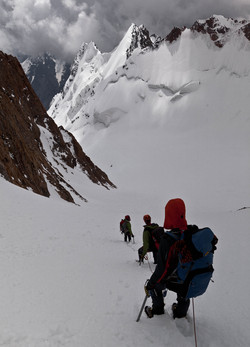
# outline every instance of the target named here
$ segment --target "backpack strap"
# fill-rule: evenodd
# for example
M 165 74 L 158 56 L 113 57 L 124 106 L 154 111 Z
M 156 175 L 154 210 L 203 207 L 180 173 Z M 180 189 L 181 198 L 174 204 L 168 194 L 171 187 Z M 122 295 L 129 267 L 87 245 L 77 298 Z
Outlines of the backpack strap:
M 151 223 L 150 225 L 146 225 L 144 226 L 144 230 L 147 230 L 151 233 L 155 228 L 159 226 L 157 223 Z
M 192 241 L 192 236 L 199 231 L 199 228 L 195 225 L 188 225 L 187 230 L 184 231 L 183 238 L 186 244 L 192 255 L 193 259 L 197 259 L 202 257 L 203 255 L 203 253 L 202 252 L 197 250 L 194 245 Z
M 152 228 L 151 235 L 153 240 L 156 248 L 158 250 L 159 248 L 161 239 L 164 234 L 165 236 L 164 228 L 160 226 L 158 226 L 153 229 Z
M 164 271 L 162 275 L 158 280 L 157 283 L 160 283 L 166 276 L 171 264 L 171 259 L 177 258 L 176 257 L 176 246 L 180 239 L 180 230 L 177 234 L 177 232 L 166 232 L 164 236 L 165 237 L 171 237 L 174 241 L 169 250 L 167 256 L 166 263 Z

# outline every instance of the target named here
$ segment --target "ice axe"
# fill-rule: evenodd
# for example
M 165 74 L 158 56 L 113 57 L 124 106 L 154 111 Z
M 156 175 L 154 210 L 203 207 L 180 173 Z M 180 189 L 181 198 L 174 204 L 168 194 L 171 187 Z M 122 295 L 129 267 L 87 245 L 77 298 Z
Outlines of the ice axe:
M 148 282 L 148 280 L 147 280 L 144 286 L 144 289 L 146 294 L 143 302 L 139 313 L 137 318 L 136 322 L 139 322 L 141 316 L 146 303 L 147 299 L 150 295 L 147 289 L 146 290 L 146 286 Z
M 143 302 L 139 313 L 137 318 L 136 322 L 139 322 L 140 319 L 144 308 L 148 297 L 148 295 L 146 294 Z

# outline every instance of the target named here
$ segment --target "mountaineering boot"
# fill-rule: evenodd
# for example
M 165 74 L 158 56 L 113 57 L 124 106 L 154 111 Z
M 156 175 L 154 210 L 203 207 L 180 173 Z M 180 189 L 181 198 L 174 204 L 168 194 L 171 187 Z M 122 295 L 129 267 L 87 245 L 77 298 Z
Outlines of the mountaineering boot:
M 172 305 L 172 309 L 173 317 L 174 319 L 178 317 L 176 317 L 177 303 L 173 303 Z
M 148 317 L 148 318 L 152 318 L 155 315 L 161 315 L 165 313 L 164 308 L 165 307 L 152 308 L 148 306 L 145 307 L 145 312 Z
M 146 306 L 144 310 L 148 318 L 152 318 L 154 316 L 152 308 L 148 306 Z
M 176 318 L 181 318 L 186 317 L 190 302 L 190 300 L 188 299 L 178 298 L 178 303 L 173 303 L 172 308 L 173 316 L 174 320 Z

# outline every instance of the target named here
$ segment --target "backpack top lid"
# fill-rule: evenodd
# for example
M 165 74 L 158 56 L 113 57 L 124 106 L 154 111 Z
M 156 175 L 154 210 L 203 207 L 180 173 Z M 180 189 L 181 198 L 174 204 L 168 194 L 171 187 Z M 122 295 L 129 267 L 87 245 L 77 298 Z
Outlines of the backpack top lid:
M 203 256 L 205 256 L 213 250 L 213 241 L 215 236 L 211 229 L 207 227 L 206 228 L 200 229 L 199 228 L 199 232 L 193 234 L 192 237 L 192 242 L 197 251 L 201 252 Z
M 186 216 L 185 218 L 186 211 L 185 204 L 183 200 L 179 198 L 175 199 L 169 200 L 165 207 L 165 215 L 164 228 L 167 229 L 176 229 L 185 230 L 187 229 L 187 225 Z
M 217 243 L 217 239 L 211 229 L 207 227 L 200 229 L 195 225 L 188 225 L 187 230 L 185 230 L 182 236 L 182 237 L 189 248 L 192 254 L 193 258 L 193 259 L 197 259 L 201 257 L 207 256 L 210 252 L 213 253 L 216 248 L 215 245 Z

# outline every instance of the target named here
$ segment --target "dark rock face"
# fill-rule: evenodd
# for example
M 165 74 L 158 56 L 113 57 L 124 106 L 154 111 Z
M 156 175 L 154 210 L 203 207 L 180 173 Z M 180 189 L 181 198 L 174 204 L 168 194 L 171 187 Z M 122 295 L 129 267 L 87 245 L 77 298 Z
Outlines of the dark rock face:
M 103 186 L 109 189 L 115 187 L 109 180 L 106 174 L 97 167 L 93 163 L 85 154 L 82 149 L 73 136 L 61 128 L 59 129 L 53 120 L 47 115 L 46 111 L 31 86 L 20 64 L 17 59 L 9 55 L 0 52 L 0 167 L 0 174 L 9 181 L 23 188 L 30 189 L 34 192 L 47 197 L 50 196 L 48 185 L 49 182 L 61 197 L 70 202 L 74 202 L 71 192 L 85 200 L 66 180 L 64 177 L 65 172 L 76 167 L 77 164 L 81 169 L 84 175 L 87 175 L 92 182 Z M 54 166 L 48 157 L 41 139 L 41 133 L 46 134 L 52 155 Z M 67 140 L 64 139 L 66 133 Z
M 234 31 L 239 33 L 244 33 L 245 37 L 250 41 L 250 23 L 245 20 L 240 21 L 228 18 L 228 19 L 221 16 L 212 16 L 206 20 L 202 20 L 197 21 L 191 26 L 190 30 L 194 33 L 204 34 L 208 34 L 216 46 L 220 48 L 223 47 L 228 38 Z M 178 39 L 186 28 L 186 27 L 181 28 L 175 27 L 166 37 L 163 41 L 167 42 L 172 43 Z M 225 18 L 222 21 L 221 18 Z
M 228 22 L 228 26 L 221 24 L 219 18 L 215 16 L 213 16 L 211 17 L 205 21 L 201 22 L 202 21 L 196 21 L 190 29 L 191 29 L 191 31 L 200 33 L 205 34 L 209 34 L 210 37 L 216 46 L 220 48 L 224 46 L 226 34 L 230 33 L 232 27 L 240 26 L 240 30 L 239 28 L 238 31 L 239 35 L 242 31 L 248 40 L 250 40 L 250 23 L 247 24 L 247 23 L 246 19 L 241 21 L 230 19 L 225 20 Z
M 212 41 L 214 41 L 215 45 L 220 48 L 223 47 L 223 43 L 220 39 L 219 33 L 220 34 L 226 34 L 229 30 L 229 28 L 224 26 L 218 26 L 218 21 L 215 17 L 211 17 L 204 22 L 202 23 L 198 21 L 196 21 L 190 29 L 191 29 L 191 31 L 200 33 L 205 34 L 209 34 Z
M 177 27 L 176 27 L 166 36 L 165 41 L 166 41 L 170 43 L 171 43 L 175 41 L 180 37 L 182 33 L 185 29 L 185 27 L 184 27 L 181 29 Z
M 60 82 L 56 77 L 56 62 L 54 58 L 48 54 L 45 54 L 36 58 L 28 58 L 28 67 L 25 72 L 32 86 L 40 100 L 44 106 L 46 110 L 48 110 L 53 97 L 58 93 L 62 91 L 65 83 L 70 74 L 70 64 L 62 63 L 62 71 L 60 71 Z M 25 61 L 21 64 L 23 64 L 25 67 Z
M 132 38 L 130 47 L 127 50 L 127 59 L 137 47 L 141 47 L 139 48 L 144 49 L 148 47 L 151 48 L 153 48 L 153 44 L 150 37 L 149 31 L 142 25 L 138 27 L 139 26 L 134 25 L 132 33 Z
M 248 40 L 250 41 L 250 23 L 246 24 L 246 25 L 242 27 L 242 30 Z

